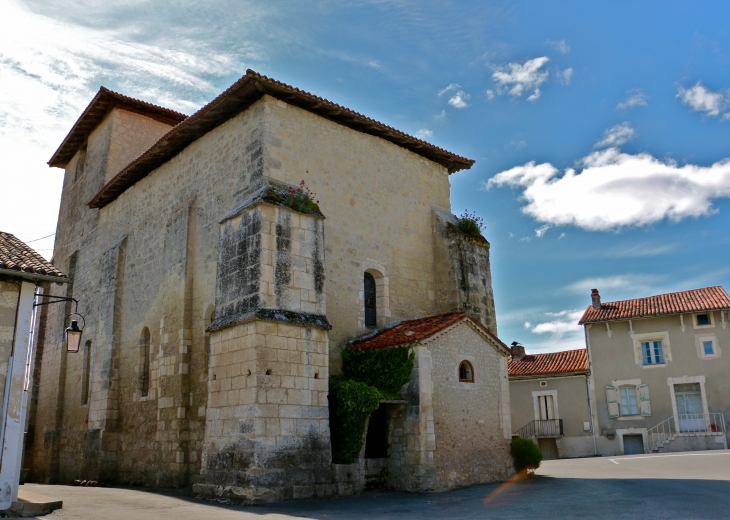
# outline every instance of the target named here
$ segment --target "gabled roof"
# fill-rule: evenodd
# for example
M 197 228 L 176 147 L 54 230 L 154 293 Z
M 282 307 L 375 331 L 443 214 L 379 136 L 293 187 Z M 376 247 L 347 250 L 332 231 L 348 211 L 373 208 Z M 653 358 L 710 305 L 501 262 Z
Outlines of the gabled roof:
M 114 92 L 102 86 L 76 122 L 48 163 L 52 167 L 65 167 L 80 147 L 84 145 L 89 135 L 94 129 L 113 108 L 118 107 L 130 111 L 138 113 L 173 126 L 186 119 L 186 115 L 166 108 L 155 105 Z
M 588 363 L 586 349 L 577 349 L 568 351 L 549 353 L 529 355 L 520 360 L 512 359 L 508 359 L 508 373 L 509 377 L 522 377 L 556 375 L 564 375 L 572 373 L 584 373 L 588 371 Z
M 730 297 L 721 286 L 714 286 L 704 288 L 621 301 L 602 303 L 598 310 L 589 305 L 578 324 L 655 317 L 698 312 L 730 309 Z
M 5 274 L 16 274 L 22 278 L 43 279 L 56 278 L 59 283 L 64 283 L 68 281 L 67 276 L 46 260 L 38 253 L 12 234 L 4 232 L 0 232 L 0 273 Z
M 155 144 L 108 182 L 87 205 L 93 208 L 101 208 L 113 201 L 129 187 L 158 167 L 168 161 L 196 140 L 244 110 L 266 94 L 361 132 L 379 137 L 411 151 L 446 167 L 449 173 L 470 168 L 475 161 L 452 153 L 402 132 L 330 101 L 259 74 L 249 69 L 245 75 L 215 99 L 179 124 L 158 140 Z
M 477 320 L 464 311 L 455 311 L 449 313 L 418 319 L 406 320 L 354 341 L 349 348 L 354 349 L 367 349 L 384 348 L 401 345 L 411 345 L 424 344 L 454 327 L 462 323 L 466 323 L 486 338 L 497 348 L 507 355 L 512 354 L 509 348 Z

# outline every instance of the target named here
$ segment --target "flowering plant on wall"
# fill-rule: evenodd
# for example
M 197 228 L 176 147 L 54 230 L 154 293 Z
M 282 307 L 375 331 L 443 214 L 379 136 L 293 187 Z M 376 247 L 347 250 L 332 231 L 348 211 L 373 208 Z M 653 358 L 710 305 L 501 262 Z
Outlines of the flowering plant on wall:
M 297 188 L 290 187 L 287 189 L 286 196 L 284 200 L 284 204 L 294 210 L 299 212 L 308 213 L 312 211 L 320 212 L 320 209 L 318 205 L 319 200 L 315 200 L 315 195 L 306 185 L 304 180 L 302 180 Z
M 457 228 L 464 233 L 474 238 L 482 238 L 482 231 L 485 227 L 483 219 L 475 214 L 477 213 L 469 213 L 468 209 L 459 217 L 457 217 Z

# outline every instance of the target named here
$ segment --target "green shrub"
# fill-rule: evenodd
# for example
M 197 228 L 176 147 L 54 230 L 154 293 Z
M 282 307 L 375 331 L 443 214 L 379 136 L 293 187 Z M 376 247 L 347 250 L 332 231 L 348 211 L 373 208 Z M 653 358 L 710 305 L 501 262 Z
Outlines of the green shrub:
M 414 365 L 415 353 L 408 347 L 391 347 L 385 348 L 359 350 L 347 349 L 342 351 L 343 371 L 347 378 L 364 383 L 378 389 L 389 399 L 401 399 L 400 392 L 403 386 L 410 381 Z
M 514 462 L 514 466 L 517 472 L 527 469 L 535 469 L 539 468 L 543 455 L 540 449 L 532 440 L 518 437 L 512 439 L 511 448 L 511 452 Z
M 364 383 L 346 379 L 340 376 L 331 376 L 329 382 L 330 424 L 333 463 L 342 464 L 350 464 L 356 461 L 362 448 L 366 422 L 371 413 L 377 409 L 383 396 L 381 392 L 375 388 Z

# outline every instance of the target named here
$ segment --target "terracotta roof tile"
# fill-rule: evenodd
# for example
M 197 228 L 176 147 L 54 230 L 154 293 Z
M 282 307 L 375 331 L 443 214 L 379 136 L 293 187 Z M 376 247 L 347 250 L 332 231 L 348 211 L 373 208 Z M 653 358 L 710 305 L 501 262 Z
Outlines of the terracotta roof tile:
M 579 349 L 560 352 L 528 355 L 521 360 L 508 359 L 508 371 L 509 377 L 524 377 L 528 376 L 562 374 L 581 372 L 586 372 L 588 368 L 586 349 Z
M 730 309 L 730 297 L 721 286 L 714 286 L 704 288 L 621 301 L 602 303 L 600 310 L 589 306 L 580 320 L 579 324 L 652 317 L 726 309 Z
M 361 132 L 382 138 L 446 167 L 449 173 L 470 168 L 475 161 L 450 152 L 330 101 L 262 75 L 249 69 L 244 76 L 213 100 L 172 129 L 107 183 L 87 205 L 93 208 L 101 208 L 113 201 L 128 188 L 155 169 L 169 160 L 199 138 L 244 110 L 266 94 Z
M 67 278 L 65 274 L 58 270 L 54 266 L 26 244 L 18 239 L 12 234 L 4 232 L 0 232 L 0 269 L 3 269 L 31 275 L 47 276 L 61 278 Z
M 455 311 L 449 313 L 423 318 L 403 321 L 396 325 L 374 333 L 359 340 L 355 340 L 349 348 L 356 349 L 365 349 L 384 348 L 393 346 L 420 343 L 449 328 L 463 321 L 469 321 L 481 331 L 489 336 L 499 347 L 504 349 L 507 354 L 511 352 L 507 346 L 478 321 L 464 311 Z
M 174 126 L 185 119 L 187 115 L 115 92 L 101 86 L 98 92 L 78 119 L 48 163 L 52 167 L 65 167 L 74 155 L 84 144 L 92 131 L 113 108 L 118 107 L 141 114 Z

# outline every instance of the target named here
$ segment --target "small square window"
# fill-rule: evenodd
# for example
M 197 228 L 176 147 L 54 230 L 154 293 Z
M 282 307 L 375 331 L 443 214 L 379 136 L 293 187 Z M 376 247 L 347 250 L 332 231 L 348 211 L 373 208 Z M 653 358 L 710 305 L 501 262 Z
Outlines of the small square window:
M 710 315 L 706 313 L 704 314 L 697 314 L 696 317 L 696 321 L 698 326 L 712 325 L 711 324 L 711 322 Z
M 662 341 L 658 340 L 659 341 L 650 341 L 641 343 L 643 358 L 643 364 L 647 365 L 664 364 L 664 359 Z
M 714 354 L 713 342 L 711 341 L 704 341 L 702 342 L 704 354 L 706 355 L 710 355 Z

